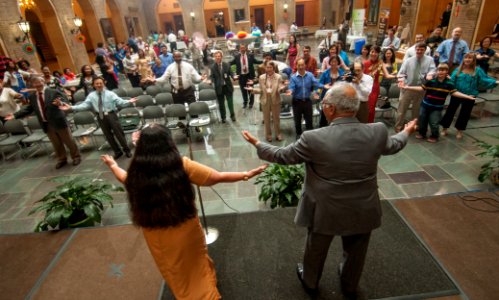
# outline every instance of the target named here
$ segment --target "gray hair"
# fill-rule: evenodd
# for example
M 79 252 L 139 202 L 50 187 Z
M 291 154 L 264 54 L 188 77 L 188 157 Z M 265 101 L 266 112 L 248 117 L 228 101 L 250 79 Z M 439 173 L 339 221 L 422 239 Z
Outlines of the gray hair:
M 349 112 L 354 113 L 358 111 L 360 103 L 359 98 L 355 89 L 349 84 L 345 82 L 337 82 L 333 86 L 326 94 L 323 101 L 327 104 L 331 104 L 335 106 L 337 111 L 341 113 L 347 113 Z
M 45 83 L 45 78 L 44 80 L 43 76 L 39 75 L 34 75 L 36 76 L 31 76 L 30 81 L 30 82 L 34 83 L 32 82 L 41 81 L 43 83 Z

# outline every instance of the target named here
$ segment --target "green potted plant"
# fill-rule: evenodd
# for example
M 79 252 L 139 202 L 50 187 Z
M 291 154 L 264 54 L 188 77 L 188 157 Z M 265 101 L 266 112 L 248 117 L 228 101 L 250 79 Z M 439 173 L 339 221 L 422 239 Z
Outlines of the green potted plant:
M 486 150 L 476 155 L 483 157 L 489 157 L 490 159 L 489 161 L 481 166 L 481 171 L 478 177 L 479 182 L 484 182 L 488 177 L 494 185 L 499 185 L 499 144 L 491 145 L 483 141 L 478 141 L 477 145 Z
M 123 191 L 123 188 L 108 184 L 100 179 L 93 179 L 82 177 L 59 177 L 50 181 L 61 184 L 51 191 L 40 200 L 37 201 L 38 205 L 30 211 L 30 215 L 41 211 L 45 212 L 44 218 L 35 226 L 35 232 L 46 231 L 50 229 L 57 229 L 92 226 L 96 223 L 101 223 L 101 215 L 104 209 L 104 205 L 109 203 L 112 208 L 112 197 L 108 192 L 119 191 Z
M 270 207 L 273 209 L 277 207 L 283 207 L 296 206 L 300 198 L 302 186 L 304 182 L 304 169 L 303 165 L 287 165 L 271 164 L 256 179 L 255 184 L 261 184 L 261 191 L 258 197 L 259 201 L 263 201 L 265 204 L 270 200 Z

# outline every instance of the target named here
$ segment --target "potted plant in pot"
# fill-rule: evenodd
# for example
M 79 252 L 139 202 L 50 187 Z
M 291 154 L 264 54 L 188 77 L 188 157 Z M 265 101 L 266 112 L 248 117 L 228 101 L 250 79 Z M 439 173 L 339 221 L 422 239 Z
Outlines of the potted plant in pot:
M 261 184 L 261 191 L 258 197 L 259 201 L 263 201 L 265 204 L 270 200 L 270 207 L 273 209 L 277 207 L 283 207 L 296 206 L 300 198 L 302 186 L 304 182 L 304 169 L 303 165 L 288 165 L 270 164 L 256 179 L 255 184 Z
M 491 181 L 491 182 L 497 186 L 499 186 L 499 144 L 491 145 L 483 141 L 477 141 L 477 145 L 486 150 L 476 155 L 483 157 L 487 157 L 491 159 L 486 163 L 481 166 L 481 171 L 478 177 L 480 182 L 484 182 L 488 177 Z
M 57 177 L 51 181 L 61 184 L 51 191 L 40 200 L 37 201 L 38 205 L 30 211 L 30 215 L 41 211 L 45 212 L 44 218 L 39 222 L 35 228 L 35 232 L 46 231 L 50 229 L 61 229 L 68 228 L 92 226 L 96 223 L 100 223 L 105 204 L 110 204 L 112 208 L 112 197 L 108 192 L 123 191 L 123 188 L 106 183 L 100 179 L 93 179 L 81 177 Z

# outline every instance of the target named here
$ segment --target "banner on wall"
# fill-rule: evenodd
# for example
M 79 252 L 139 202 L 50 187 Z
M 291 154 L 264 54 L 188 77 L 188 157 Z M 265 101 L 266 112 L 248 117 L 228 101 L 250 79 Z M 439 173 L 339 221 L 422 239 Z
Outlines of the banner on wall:
M 376 45 L 381 46 L 384 39 L 388 24 L 390 10 L 386 9 L 382 9 L 379 15 L 378 29 L 377 34 L 377 40 Z
M 364 24 L 365 16 L 365 9 L 354 9 L 352 15 L 352 27 L 353 35 L 363 35 Z

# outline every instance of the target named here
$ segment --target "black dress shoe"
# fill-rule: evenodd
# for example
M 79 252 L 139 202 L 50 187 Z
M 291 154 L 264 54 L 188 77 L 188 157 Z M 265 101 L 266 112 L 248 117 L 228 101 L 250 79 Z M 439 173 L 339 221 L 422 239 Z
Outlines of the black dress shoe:
M 123 152 L 119 152 L 114 154 L 113 158 L 116 159 L 121 158 L 119 157 L 123 156 Z
M 226 122 L 225 118 L 224 120 L 223 118 L 221 122 L 225 124 Z
M 132 155 L 131 151 L 126 151 L 125 154 L 127 158 L 131 158 L 132 156 Z
M 311 296 L 317 296 L 318 292 L 318 288 L 311 288 L 307 286 L 303 279 L 303 264 L 299 263 L 298 263 L 296 267 L 296 271 L 298 278 L 302 285 L 302 286 L 307 294 Z
M 243 109 L 246 109 L 247 108 L 247 104 L 243 104 Z
M 234 122 L 236 122 L 236 120 L 235 116 L 231 116 L 231 120 Z
M 254 106 L 250 104 L 249 107 L 249 109 L 252 109 L 253 107 Z
M 74 167 L 75 166 L 76 166 L 80 164 L 81 163 L 81 159 L 79 158 L 75 158 L 77 159 L 74 159 L 72 163 Z
M 67 161 L 60 161 L 56 164 L 55 169 L 59 169 L 66 165 L 67 163 Z

